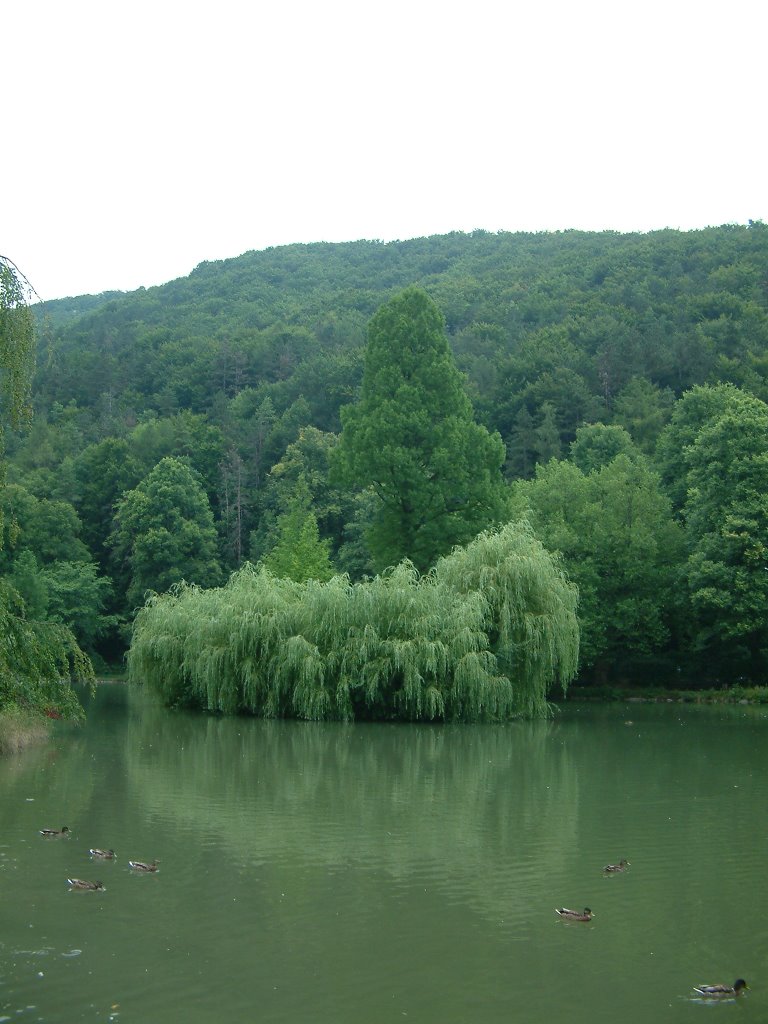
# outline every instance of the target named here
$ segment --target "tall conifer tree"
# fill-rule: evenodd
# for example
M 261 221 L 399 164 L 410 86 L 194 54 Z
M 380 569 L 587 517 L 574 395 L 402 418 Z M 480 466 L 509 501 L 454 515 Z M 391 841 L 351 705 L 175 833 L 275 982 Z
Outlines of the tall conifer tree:
M 411 286 L 381 307 L 370 321 L 361 396 L 357 404 L 342 409 L 342 437 L 334 460 L 342 481 L 350 486 L 371 487 L 379 500 L 378 513 L 367 539 L 378 569 L 408 558 L 422 571 L 433 565 L 437 558 L 503 518 L 504 503 L 501 470 L 505 454 L 502 439 L 474 421 L 472 407 L 448 344 L 442 314 L 424 291 Z

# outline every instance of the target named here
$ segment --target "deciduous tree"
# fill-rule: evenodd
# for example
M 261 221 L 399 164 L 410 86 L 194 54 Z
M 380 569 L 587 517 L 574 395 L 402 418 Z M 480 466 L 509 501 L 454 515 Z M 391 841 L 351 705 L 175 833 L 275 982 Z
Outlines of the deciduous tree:
M 137 487 L 126 493 L 117 506 L 113 536 L 113 555 L 117 565 L 127 577 L 127 600 L 132 607 L 141 604 L 147 591 L 164 591 L 181 580 L 205 586 L 217 585 L 222 575 L 217 556 L 217 537 L 211 509 L 200 477 L 184 460 L 168 457 L 162 460 Z

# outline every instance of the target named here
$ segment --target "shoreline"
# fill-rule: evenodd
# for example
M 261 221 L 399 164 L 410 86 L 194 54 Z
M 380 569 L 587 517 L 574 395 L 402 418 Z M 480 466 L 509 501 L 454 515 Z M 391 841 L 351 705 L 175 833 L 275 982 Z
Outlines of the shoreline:
M 552 702 L 566 704 L 570 701 L 591 701 L 603 703 L 674 703 L 752 705 L 768 704 L 768 686 L 754 686 L 744 687 L 736 685 L 717 689 L 692 690 L 688 689 L 672 689 L 649 687 L 620 687 L 604 686 L 598 687 L 576 686 L 570 687 L 566 695 Z
M 0 756 L 7 756 L 15 754 L 35 744 L 43 742 L 49 738 L 51 732 L 50 723 L 46 718 L 16 709 L 5 709 L 0 712 Z

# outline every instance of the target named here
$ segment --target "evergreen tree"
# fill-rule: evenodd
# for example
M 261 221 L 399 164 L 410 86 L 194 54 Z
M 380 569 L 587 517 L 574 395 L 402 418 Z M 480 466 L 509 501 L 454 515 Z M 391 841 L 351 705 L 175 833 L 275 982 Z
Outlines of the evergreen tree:
M 513 429 L 507 447 L 507 461 L 506 470 L 508 477 L 529 479 L 533 474 L 535 462 L 534 453 L 536 442 L 536 431 L 534 421 L 527 406 L 523 404 L 515 417 Z
M 560 458 L 562 448 L 555 407 L 549 402 L 545 402 L 542 408 L 542 417 L 540 425 L 535 430 L 533 445 L 537 463 L 545 463 L 552 459 Z
M 442 315 L 432 300 L 422 291 L 411 286 L 381 307 L 370 322 L 360 402 L 342 409 L 342 437 L 334 461 L 343 482 L 359 488 L 372 487 L 379 501 L 378 514 L 367 538 L 377 567 L 383 568 L 407 557 L 423 572 L 439 557 L 503 517 L 503 489 L 501 473 L 505 450 L 500 438 L 474 422 L 471 405 L 447 343 Z
M 325 582 L 335 574 L 329 556 L 330 543 L 326 540 L 320 540 L 317 519 L 311 507 L 311 497 L 305 479 L 301 476 L 287 510 L 277 521 L 277 540 L 274 547 L 263 560 L 263 564 L 273 575 L 302 583 L 311 579 Z

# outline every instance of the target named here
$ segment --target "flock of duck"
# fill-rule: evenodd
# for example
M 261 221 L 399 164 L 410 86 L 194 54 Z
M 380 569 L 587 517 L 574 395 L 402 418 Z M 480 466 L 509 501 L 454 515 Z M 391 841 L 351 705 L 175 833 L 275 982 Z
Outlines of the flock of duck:
M 742 978 L 738 978 L 733 985 L 717 984 L 709 985 L 705 984 L 693 986 L 693 990 L 699 997 L 720 999 L 737 997 L 748 987 L 747 982 Z M 586 907 L 581 911 L 561 907 L 555 908 L 555 912 L 564 920 L 570 921 L 585 922 L 591 921 L 595 915 L 590 908 Z M 603 870 L 605 874 L 613 874 L 625 871 L 631 865 L 627 859 L 621 859 L 617 864 L 606 864 Z
M 741 995 L 748 986 L 744 978 L 738 978 L 733 985 L 717 984 L 705 984 L 693 986 L 693 990 L 700 997 L 717 999 L 730 998 Z M 587 906 L 582 911 L 561 907 L 554 909 L 561 919 L 576 922 L 589 922 L 595 917 L 594 912 Z M 76 878 L 68 878 L 67 882 L 71 889 L 95 891 L 105 891 L 105 887 L 101 881 L 92 881 Z M 159 861 L 155 860 L 148 862 L 128 860 L 129 868 L 138 872 L 158 872 Z M 115 860 L 116 856 L 114 849 L 91 848 L 88 853 L 93 859 L 104 860 Z M 40 834 L 47 838 L 67 838 L 72 834 L 66 825 L 59 829 L 41 829 Z M 616 874 L 624 871 L 631 865 L 628 860 L 622 859 L 617 863 L 607 864 L 603 869 L 605 874 Z
M 93 881 L 76 878 L 68 878 L 67 882 L 71 889 L 103 892 L 106 888 L 101 881 Z M 133 860 L 128 860 L 129 869 L 139 872 L 153 873 L 159 871 L 159 860 L 148 862 Z M 39 830 L 41 836 L 49 839 L 60 838 L 69 838 L 72 832 L 66 825 L 59 829 L 53 829 L 47 828 Z M 113 849 L 107 849 L 91 848 L 88 853 L 93 859 L 102 860 L 116 860 L 116 855 Z

